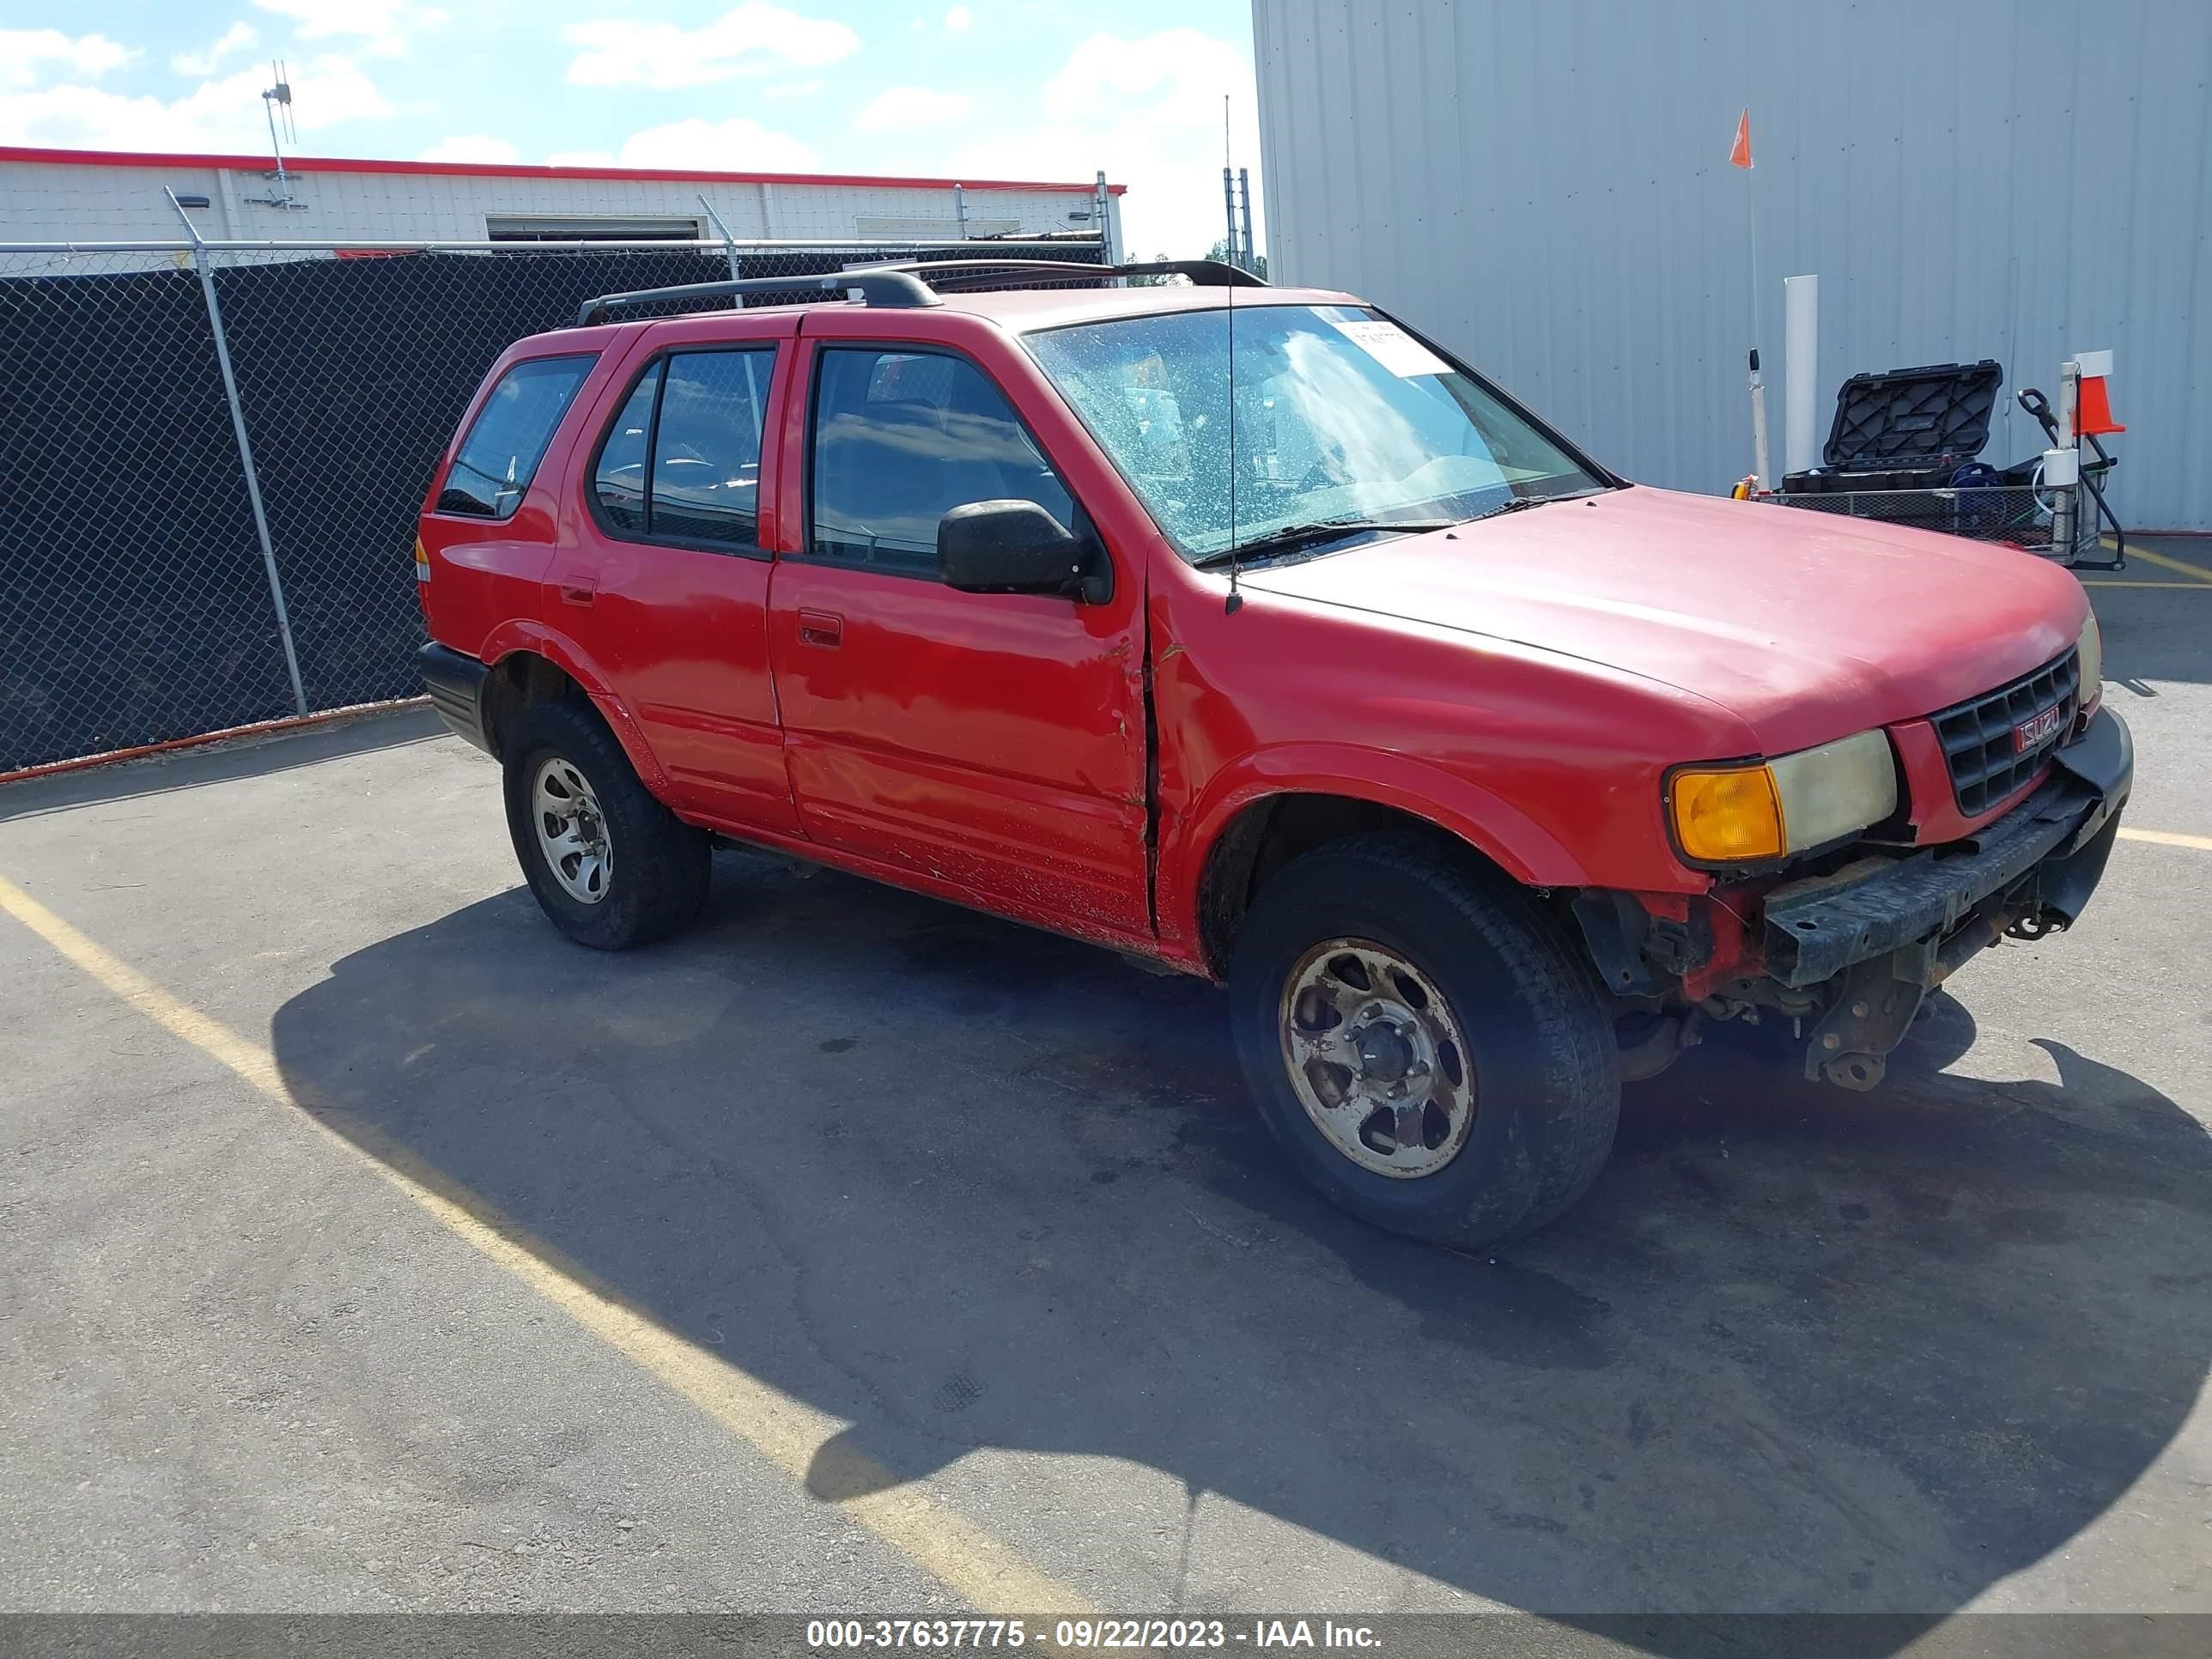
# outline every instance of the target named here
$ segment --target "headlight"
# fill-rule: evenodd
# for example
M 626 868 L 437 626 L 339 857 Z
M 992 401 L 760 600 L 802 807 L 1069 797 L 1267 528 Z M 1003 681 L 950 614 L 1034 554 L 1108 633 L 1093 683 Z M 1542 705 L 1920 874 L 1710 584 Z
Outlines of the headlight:
M 2100 700 L 2101 690 L 2101 637 L 2100 625 L 2093 610 L 2085 620 L 2077 641 L 2079 675 L 2079 706 L 2085 709 L 2094 707 Z
M 1887 736 L 1876 729 L 1757 765 L 1681 769 L 1672 775 L 1668 784 L 1668 805 L 1678 844 L 1685 857 L 1701 864 L 1785 857 L 1826 844 L 1887 818 L 1898 806 L 1895 771 Z

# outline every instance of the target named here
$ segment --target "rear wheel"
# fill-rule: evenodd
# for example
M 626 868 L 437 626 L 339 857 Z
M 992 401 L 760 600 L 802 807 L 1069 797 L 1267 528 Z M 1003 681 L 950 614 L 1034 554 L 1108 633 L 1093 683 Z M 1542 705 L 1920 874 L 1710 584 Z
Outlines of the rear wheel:
M 1616 1042 L 1589 976 L 1550 921 L 1516 886 L 1416 836 L 1384 832 L 1335 842 L 1287 865 L 1259 893 L 1239 934 L 1231 972 L 1231 1015 L 1239 1059 L 1267 1125 L 1304 1176 L 1340 1206 L 1395 1231 L 1468 1249 L 1542 1226 L 1573 1203 L 1595 1179 L 1612 1145 L 1620 1095 Z
M 573 702 L 538 703 L 524 710 L 503 744 L 505 795 L 511 838 L 527 883 L 545 915 L 570 939 L 597 949 L 625 949 L 668 936 L 691 922 L 703 906 L 710 881 L 711 846 L 706 834 L 683 823 L 644 787 L 619 744 L 597 713 Z

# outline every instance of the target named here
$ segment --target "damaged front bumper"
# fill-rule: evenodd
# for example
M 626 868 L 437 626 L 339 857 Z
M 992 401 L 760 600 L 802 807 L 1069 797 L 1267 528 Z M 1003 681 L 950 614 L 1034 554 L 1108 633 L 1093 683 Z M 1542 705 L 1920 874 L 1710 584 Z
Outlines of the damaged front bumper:
M 1971 957 L 2007 933 L 2033 938 L 2075 921 L 2102 876 L 2132 782 L 2132 744 L 2127 727 L 2116 713 L 2100 709 L 2080 738 L 2055 752 L 2052 774 L 2028 800 L 1964 841 L 1903 857 L 1866 860 L 1832 874 L 1778 885 L 1764 895 L 1764 951 L 1768 978 L 1791 991 L 1831 987 L 1823 1014 L 1810 1033 L 1805 1062 L 1807 1076 L 1863 1090 L 1881 1080 L 1887 1054 L 1900 1042 L 1924 996 Z
M 2081 912 L 2103 874 L 2133 781 L 2132 739 L 2118 715 L 2100 708 L 2077 738 L 2056 751 L 2051 774 L 2027 799 L 1972 835 L 1941 846 L 1868 856 L 1824 875 L 1724 890 L 1703 900 L 1589 888 L 1571 901 L 1598 977 L 1619 1002 L 1625 1076 L 1650 1076 L 1695 1038 L 1701 1018 L 1784 1018 L 1806 1039 L 1805 1073 L 1859 1090 L 1874 1086 L 1926 995 L 1971 957 L 2008 934 L 2031 939 L 2069 925 Z

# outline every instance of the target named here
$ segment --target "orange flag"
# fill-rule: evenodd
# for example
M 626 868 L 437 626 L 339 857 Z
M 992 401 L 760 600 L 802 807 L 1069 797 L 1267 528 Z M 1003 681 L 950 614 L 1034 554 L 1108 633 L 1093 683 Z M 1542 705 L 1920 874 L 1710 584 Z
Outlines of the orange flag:
M 1751 148 L 1747 107 L 1741 112 L 1729 158 L 1729 165 L 1749 170 L 1753 166 Z

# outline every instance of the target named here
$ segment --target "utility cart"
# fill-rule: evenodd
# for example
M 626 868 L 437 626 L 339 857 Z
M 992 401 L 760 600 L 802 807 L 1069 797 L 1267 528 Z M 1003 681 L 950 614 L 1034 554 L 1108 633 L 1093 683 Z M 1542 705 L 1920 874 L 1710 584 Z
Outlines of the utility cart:
M 2017 401 L 2043 428 L 2051 446 L 2035 457 L 2001 469 L 1982 461 L 2003 380 L 2002 365 L 1986 359 L 1975 363 L 1929 365 L 1851 376 L 1841 387 L 1820 466 L 1784 476 L 1778 490 L 1745 490 L 1748 499 L 1893 523 L 2005 544 L 2078 568 L 2118 569 L 2124 564 L 2124 536 L 2106 499 L 2104 486 L 2115 463 L 2100 441 L 2100 432 L 2124 430 L 2110 420 L 2100 374 L 2085 380 L 2080 362 L 2063 366 L 2059 409 L 2034 387 L 2020 391 Z M 2084 355 L 2091 368 L 2110 369 L 2106 354 Z M 2114 544 L 2109 557 L 2102 539 L 2109 532 Z

